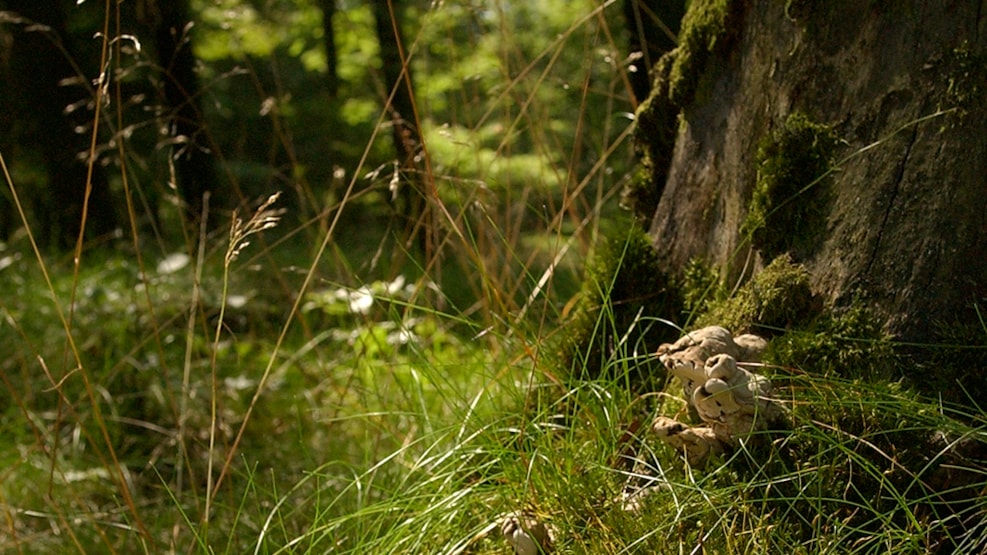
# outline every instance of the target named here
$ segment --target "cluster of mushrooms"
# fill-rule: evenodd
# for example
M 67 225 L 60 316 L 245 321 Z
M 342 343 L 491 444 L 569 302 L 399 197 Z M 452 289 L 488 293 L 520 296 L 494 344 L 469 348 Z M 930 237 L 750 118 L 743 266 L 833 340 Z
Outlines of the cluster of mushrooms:
M 683 454 L 690 466 L 703 465 L 710 456 L 728 452 L 753 432 L 764 429 L 781 416 L 781 408 L 771 400 L 772 385 L 769 379 L 753 371 L 767 345 L 765 339 L 751 334 L 733 336 L 729 330 L 719 326 L 709 326 L 689 332 L 673 343 L 659 346 L 657 355 L 666 368 L 681 381 L 685 401 L 700 419 L 701 425 L 690 426 L 665 416 L 659 416 L 652 422 L 652 428 L 658 438 Z M 516 555 L 534 555 L 553 552 L 554 529 L 527 513 L 510 513 L 501 520 L 501 531 Z M 628 510 L 635 510 L 636 499 L 627 499 L 623 505 Z
M 752 371 L 752 366 L 760 362 L 766 343 L 762 337 L 750 334 L 734 336 L 724 327 L 710 326 L 687 333 L 674 343 L 662 345 L 658 351 L 659 358 L 666 368 L 682 382 L 684 397 L 688 405 L 695 410 L 702 422 L 700 426 L 687 426 L 671 418 L 658 416 L 651 426 L 658 437 L 684 454 L 689 465 L 701 465 L 711 454 L 721 454 L 736 446 L 738 440 L 746 437 L 756 430 L 761 430 L 780 416 L 780 409 L 771 399 L 772 384 L 767 378 Z

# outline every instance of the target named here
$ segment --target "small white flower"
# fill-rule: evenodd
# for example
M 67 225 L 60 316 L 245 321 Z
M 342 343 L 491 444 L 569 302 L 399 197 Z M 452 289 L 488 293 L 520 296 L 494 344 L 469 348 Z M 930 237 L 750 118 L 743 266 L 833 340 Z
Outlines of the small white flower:
M 174 273 L 186 267 L 190 261 L 190 257 L 184 253 L 172 253 L 159 262 L 157 269 L 158 273 L 163 274 L 169 274 Z
M 368 287 L 363 287 L 349 293 L 349 309 L 352 314 L 367 314 L 373 306 L 374 300 L 374 295 Z

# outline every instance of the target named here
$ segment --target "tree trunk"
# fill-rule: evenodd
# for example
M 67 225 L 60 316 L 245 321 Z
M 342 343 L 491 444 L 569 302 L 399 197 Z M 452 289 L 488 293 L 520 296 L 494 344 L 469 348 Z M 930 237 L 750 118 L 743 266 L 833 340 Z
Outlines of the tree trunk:
M 327 91 L 331 98 L 335 99 L 338 93 L 339 85 L 339 77 L 337 67 L 337 57 L 338 59 L 333 22 L 333 18 L 336 12 L 336 0 L 319 0 L 319 6 L 322 12 L 323 40 L 326 55 L 327 69 Z
M 406 68 L 398 16 L 399 2 L 395 0 L 374 0 L 373 5 L 382 66 L 382 75 L 385 87 L 384 94 L 390 96 L 385 106 L 390 119 L 393 140 L 400 176 L 394 196 L 400 214 L 405 218 L 409 244 L 417 244 L 427 253 L 428 246 L 425 197 L 422 188 L 422 173 L 419 167 L 420 135 L 415 121 L 414 100 L 412 96 L 410 66 Z
M 930 3 L 920 0 L 898 2 L 797 0 L 749 0 L 718 7 L 713 0 L 693 0 L 684 21 L 679 47 L 658 65 L 665 71 L 643 118 L 662 110 L 677 114 L 668 148 L 655 141 L 670 128 L 660 125 L 641 136 L 653 150 L 650 188 L 663 191 L 653 215 L 650 232 L 662 261 L 674 275 L 696 257 L 712 264 L 733 281 L 746 278 L 785 250 L 811 271 L 813 289 L 833 307 L 859 300 L 868 303 L 887 331 L 903 340 L 929 342 L 944 324 L 978 322 L 975 307 L 987 298 L 987 120 L 982 116 L 987 94 L 987 2 L 976 0 Z M 827 133 L 838 139 L 830 156 L 832 173 L 788 178 L 786 198 L 767 198 L 771 214 L 786 217 L 761 220 L 760 242 L 752 232 L 750 210 L 766 199 L 754 200 L 760 181 L 780 162 L 770 157 L 795 114 L 822 132 L 811 136 L 805 149 L 816 149 Z
M 675 47 L 676 37 L 685 7 L 685 0 L 623 0 L 624 19 L 629 39 L 629 50 L 633 58 L 628 66 L 629 78 L 631 83 L 635 106 L 646 98 L 650 91 L 652 78 L 651 69 L 661 55 Z
M 195 224 L 202 218 L 203 196 L 206 192 L 215 192 L 217 188 L 217 176 L 209 146 L 210 143 L 200 107 L 200 91 L 190 34 L 190 20 L 188 0 L 152 0 L 147 3 L 153 16 L 153 29 L 157 60 L 163 72 L 165 101 L 171 110 L 169 117 L 168 139 L 175 142 L 174 161 L 178 190 L 186 204 L 189 220 Z M 212 205 L 221 204 L 222 198 L 214 198 Z
M 64 248 L 72 246 L 77 239 L 82 221 L 84 200 L 89 171 L 87 162 L 91 139 L 92 112 L 85 109 L 66 110 L 91 97 L 91 92 L 83 85 L 96 75 L 79 75 L 71 63 L 79 59 L 73 52 L 60 2 L 53 0 L 5 0 L 0 5 L 23 19 L 11 26 L 13 38 L 9 58 L 9 86 L 20 122 L 21 139 L 37 148 L 45 167 L 47 186 L 46 191 L 32 191 L 28 196 L 34 200 L 36 218 L 40 227 L 38 235 L 42 243 Z M 96 164 L 92 169 L 87 224 L 90 237 L 106 236 L 113 233 L 118 224 L 111 197 L 107 178 L 100 165 Z

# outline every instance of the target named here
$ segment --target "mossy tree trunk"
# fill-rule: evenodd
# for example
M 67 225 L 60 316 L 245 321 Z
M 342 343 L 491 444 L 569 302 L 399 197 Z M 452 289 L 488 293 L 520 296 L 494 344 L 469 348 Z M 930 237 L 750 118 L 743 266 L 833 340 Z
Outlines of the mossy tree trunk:
M 661 261 L 672 275 L 680 274 L 691 260 L 700 259 L 715 267 L 729 284 L 746 279 L 784 252 L 809 269 L 813 290 L 833 308 L 863 300 L 889 333 L 906 341 L 932 342 L 945 325 L 978 322 L 975 309 L 987 302 L 987 122 L 987 1 L 969 0 L 940 4 L 914 0 L 895 2 L 864 0 L 837 3 L 808 0 L 693 0 L 684 21 L 678 46 L 657 64 L 658 84 L 639 114 L 639 136 L 649 176 L 635 198 L 657 198 L 657 204 L 636 207 L 650 218 L 650 233 Z
M 685 8 L 685 0 L 624 0 L 622 4 L 625 25 L 628 37 L 628 43 L 631 60 L 628 66 L 628 75 L 634 97 L 635 106 L 645 99 L 650 92 L 652 77 L 650 70 L 661 55 L 675 47 L 675 40 Z

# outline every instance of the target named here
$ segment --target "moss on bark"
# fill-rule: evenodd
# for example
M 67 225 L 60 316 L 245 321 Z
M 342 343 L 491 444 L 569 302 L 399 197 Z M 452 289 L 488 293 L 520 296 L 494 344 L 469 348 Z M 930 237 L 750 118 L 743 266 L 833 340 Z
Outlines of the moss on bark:
M 813 122 L 802 113 L 796 112 L 789 115 L 782 127 L 762 139 L 757 150 L 757 181 L 747 216 L 741 227 L 741 234 L 750 238 L 752 246 L 760 251 L 769 259 L 788 251 L 802 251 L 817 243 L 813 235 L 825 228 L 825 216 L 828 211 L 827 177 L 831 167 L 831 158 L 837 144 L 837 137 L 830 127 Z
M 808 271 L 802 266 L 794 264 L 788 256 L 780 256 L 730 297 L 710 304 L 707 311 L 697 318 L 696 327 L 720 325 L 736 333 L 753 332 L 762 335 L 770 336 L 788 329 L 807 325 L 818 313 L 818 303 L 810 288 Z
M 727 53 L 739 35 L 743 3 L 736 0 L 692 0 L 683 18 L 677 47 L 663 55 L 654 66 L 654 79 L 650 96 L 641 103 L 637 112 L 637 126 L 634 139 L 646 173 L 633 181 L 623 195 L 624 205 L 633 211 L 637 220 L 645 223 L 651 220 L 662 193 L 670 164 L 678 127 L 677 122 L 681 111 L 703 91 L 703 76 L 714 59 Z

